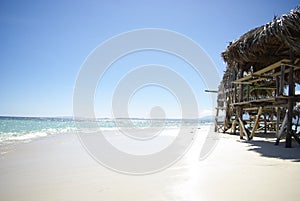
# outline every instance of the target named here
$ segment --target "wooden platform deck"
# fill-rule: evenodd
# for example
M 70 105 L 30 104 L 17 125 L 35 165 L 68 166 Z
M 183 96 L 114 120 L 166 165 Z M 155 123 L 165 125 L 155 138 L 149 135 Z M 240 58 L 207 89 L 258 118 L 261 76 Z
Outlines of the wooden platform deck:
M 244 136 L 249 140 L 253 138 L 256 132 L 262 129 L 260 124 L 264 124 L 263 128 L 265 132 L 271 129 L 276 132 L 279 141 L 288 132 L 294 135 L 291 129 L 293 114 L 293 108 L 296 102 L 300 102 L 300 95 L 295 95 L 295 79 L 296 72 L 300 71 L 300 57 L 292 61 L 289 59 L 283 59 L 272 64 L 255 72 L 250 73 L 236 72 L 236 79 L 234 79 L 225 87 L 221 87 L 222 90 L 219 90 L 218 102 L 223 105 L 216 108 L 215 130 L 219 132 L 224 132 L 231 128 L 231 132 L 239 131 L 241 138 Z M 225 117 L 219 118 L 219 111 L 225 111 Z M 242 116 L 247 114 L 252 117 L 248 120 L 244 120 Z M 284 127 L 290 127 L 289 131 L 285 131 Z M 298 142 L 298 138 L 295 135 L 295 138 Z M 284 119 L 290 119 L 288 121 Z

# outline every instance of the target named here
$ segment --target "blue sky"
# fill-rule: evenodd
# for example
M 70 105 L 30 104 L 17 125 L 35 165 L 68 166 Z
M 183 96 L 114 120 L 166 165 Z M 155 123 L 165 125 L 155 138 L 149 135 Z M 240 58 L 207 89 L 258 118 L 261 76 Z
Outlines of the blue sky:
M 181 1 L 177 0 L 127 1 L 116 0 L 106 1 L 27 1 L 1 0 L 0 5 L 0 59 L 0 92 L 1 96 L 0 115 L 27 116 L 68 116 L 73 114 L 72 104 L 73 90 L 77 75 L 83 62 L 93 49 L 106 40 L 120 33 L 143 28 L 160 28 L 172 30 L 185 35 L 198 43 L 207 53 L 211 58 L 222 76 L 225 67 L 219 54 L 226 48 L 228 43 L 249 30 L 266 23 L 271 20 L 275 14 L 280 15 L 288 12 L 299 4 L 299 1 L 292 1 L 280 0 L 276 1 L 268 0 L 262 1 L 258 0 L 248 1 L 233 0 L 221 1 L 212 0 L 208 1 L 194 0 Z M 121 66 L 149 64 L 151 62 L 162 62 L 167 59 L 161 59 L 161 55 L 143 53 L 135 55 L 135 62 L 126 62 L 126 59 L 109 72 L 103 86 L 99 87 L 95 95 L 95 107 L 96 115 L 103 117 L 111 115 L 109 101 L 113 89 L 112 84 L 116 84 L 118 80 L 130 67 L 125 67 L 120 71 Z M 175 99 L 161 89 L 155 88 L 145 88 L 144 92 L 140 91 L 133 97 L 130 107 L 131 116 L 145 116 L 147 112 L 155 103 L 165 108 L 171 118 L 179 115 L 171 109 L 177 108 Z M 201 111 L 209 112 L 211 106 L 208 95 L 203 92 L 205 86 L 201 80 L 194 75 L 192 70 L 177 70 L 184 75 L 195 92 Z M 171 58 L 166 64 L 177 68 L 181 61 Z

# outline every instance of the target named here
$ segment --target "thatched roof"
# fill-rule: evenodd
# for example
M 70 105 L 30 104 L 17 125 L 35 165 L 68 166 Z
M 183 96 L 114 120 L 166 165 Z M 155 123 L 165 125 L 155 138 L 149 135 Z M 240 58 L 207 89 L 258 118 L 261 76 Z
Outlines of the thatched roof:
M 234 67 L 242 68 L 247 71 L 252 65 L 254 70 L 258 70 L 275 62 L 285 58 L 290 58 L 291 52 L 293 53 L 294 57 L 300 57 L 300 6 L 299 6 L 288 14 L 282 15 L 280 18 L 274 17 L 273 21 L 249 31 L 238 39 L 229 44 L 226 50 L 222 54 L 223 59 L 227 64 L 229 68 Z

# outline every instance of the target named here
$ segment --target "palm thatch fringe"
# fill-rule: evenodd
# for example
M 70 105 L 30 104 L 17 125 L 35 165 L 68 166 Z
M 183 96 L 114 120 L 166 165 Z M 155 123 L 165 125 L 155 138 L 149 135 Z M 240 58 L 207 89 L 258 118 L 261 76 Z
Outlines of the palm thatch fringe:
M 291 50 L 295 57 L 300 57 L 300 6 L 299 6 L 288 14 L 282 15 L 281 18 L 274 17 L 272 21 L 262 26 L 256 28 L 250 31 L 243 35 L 238 39 L 229 44 L 226 50 L 222 54 L 223 59 L 227 63 L 229 68 L 235 67 L 242 68 L 247 71 L 252 67 L 256 71 L 260 69 L 284 58 L 290 58 Z

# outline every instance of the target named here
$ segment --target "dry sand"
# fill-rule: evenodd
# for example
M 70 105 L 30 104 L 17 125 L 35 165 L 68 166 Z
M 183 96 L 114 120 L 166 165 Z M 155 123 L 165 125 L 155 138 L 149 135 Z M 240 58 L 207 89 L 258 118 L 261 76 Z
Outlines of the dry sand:
M 116 200 L 129 201 L 172 201 L 204 201 L 265 200 L 280 201 L 299 200 L 298 191 L 300 184 L 300 147 L 294 143 L 294 148 L 289 149 L 285 148 L 283 142 L 278 146 L 274 146 L 273 139 L 268 139 L 255 137 L 253 141 L 249 142 L 239 141 L 239 137 L 226 134 L 222 135 L 216 147 L 209 157 L 202 161 L 198 161 L 200 151 L 206 135 L 206 126 L 198 130 L 195 142 L 186 155 L 179 161 L 168 169 L 151 175 L 137 176 L 123 175 L 104 168 L 92 159 L 83 148 L 75 134 L 63 134 L 42 138 L 28 143 L 16 144 L 14 150 L 0 156 L 0 201 L 7 201 L 41 201 L 52 200 L 72 201 L 81 200 L 97 201 L 101 200 L 106 201 Z M 215 136 L 209 140 L 217 140 Z

